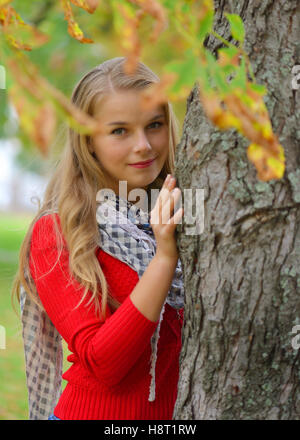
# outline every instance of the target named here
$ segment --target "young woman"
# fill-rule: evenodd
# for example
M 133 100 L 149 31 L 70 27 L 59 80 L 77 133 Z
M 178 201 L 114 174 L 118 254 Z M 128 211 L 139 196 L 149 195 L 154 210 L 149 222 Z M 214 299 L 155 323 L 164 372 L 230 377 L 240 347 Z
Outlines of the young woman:
M 29 229 L 21 248 L 19 269 L 13 289 L 21 301 L 27 380 L 31 418 L 69 419 L 142 420 L 171 419 L 177 394 L 183 313 L 183 292 L 180 265 L 174 232 L 184 213 L 181 208 L 174 213 L 174 208 L 180 197 L 180 191 L 172 174 L 174 170 L 174 153 L 178 138 L 178 125 L 170 103 L 166 103 L 146 111 L 141 105 L 141 92 L 160 79 L 146 66 L 140 62 L 134 75 L 127 76 L 123 70 L 124 57 L 118 57 L 106 61 L 85 75 L 75 87 L 71 98 L 74 104 L 99 120 L 99 133 L 95 137 L 79 134 L 71 129 L 65 151 L 46 190 L 43 203 Z M 128 223 L 123 227 L 110 222 L 100 222 L 104 201 L 97 196 L 104 188 L 116 196 L 105 200 L 117 202 L 109 212 L 119 213 L 120 201 L 130 212 Z M 146 204 L 151 189 L 157 189 L 158 196 L 146 220 L 142 209 L 130 210 L 133 205 L 125 198 L 136 188 Z M 71 354 L 67 359 L 73 364 L 62 376 L 68 383 L 60 396 L 61 337 L 66 341 Z M 120 195 L 120 183 L 126 183 L 127 195 Z M 136 163 L 150 161 L 147 166 L 137 166 Z

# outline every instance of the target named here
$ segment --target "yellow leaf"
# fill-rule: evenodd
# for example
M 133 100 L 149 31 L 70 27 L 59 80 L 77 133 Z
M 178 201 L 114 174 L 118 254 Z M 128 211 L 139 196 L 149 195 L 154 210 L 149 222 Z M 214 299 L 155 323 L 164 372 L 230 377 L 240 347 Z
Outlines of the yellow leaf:
M 131 3 L 140 6 L 141 10 L 137 12 L 142 14 L 140 16 L 152 16 L 155 21 L 155 25 L 152 33 L 149 37 L 151 43 L 156 42 L 159 36 L 168 25 L 168 21 L 166 12 L 164 8 L 159 1 L 155 0 L 127 0 Z
M 14 85 L 9 91 L 9 95 L 12 102 L 13 103 L 18 115 L 21 128 L 31 141 L 37 145 L 41 153 L 46 156 L 55 132 L 56 122 L 56 115 L 52 104 L 46 101 L 41 103 L 34 102 L 30 97 L 24 93 L 24 89 L 21 89 L 19 85 Z
M 274 177 L 279 179 L 282 178 L 284 173 L 285 167 L 283 163 L 273 157 L 269 157 L 268 159 L 267 157 L 267 166 L 271 168 L 273 172 L 276 177 Z
M 94 13 L 98 6 L 99 2 L 99 0 L 70 0 L 74 5 L 79 7 L 85 10 L 90 13 Z
M 0 10 L 0 23 L 2 26 L 2 30 L 8 42 L 14 47 L 20 50 L 25 50 L 30 51 L 34 47 L 39 47 L 48 42 L 49 38 L 48 36 L 40 31 L 36 28 L 24 22 L 20 16 L 11 6 L 6 7 L 2 7 Z
M 12 2 L 12 0 L 0 0 L 0 8 L 3 7 Z
M 263 136 L 267 139 L 271 139 L 273 137 L 273 133 L 271 125 L 269 122 L 266 122 L 262 127 L 262 132 Z
M 263 148 L 259 145 L 252 143 L 254 144 L 250 144 L 248 148 L 247 153 L 249 160 L 250 160 L 255 163 L 257 161 L 263 158 L 264 155 Z
M 284 150 L 282 146 L 279 143 L 278 145 L 278 157 L 280 161 L 284 162 L 285 160 Z
M 84 35 L 77 22 L 75 21 L 71 6 L 69 0 L 61 0 L 64 11 L 64 17 L 65 19 L 68 23 L 68 31 L 71 36 L 76 39 L 82 43 L 93 43 L 93 40 L 84 37 Z
M 255 166 L 257 170 L 258 174 L 258 178 L 263 181 L 267 181 L 273 179 L 279 179 L 283 176 L 285 168 L 285 160 L 282 146 L 277 143 L 276 148 L 278 153 L 276 158 L 273 152 L 270 152 L 267 148 L 257 144 L 253 143 L 247 148 L 247 154 L 248 158 Z
M 222 129 L 231 128 L 235 128 L 240 131 L 242 128 L 241 123 L 238 118 L 234 116 L 231 112 L 225 111 L 222 116 L 218 119 L 217 123 L 218 127 Z

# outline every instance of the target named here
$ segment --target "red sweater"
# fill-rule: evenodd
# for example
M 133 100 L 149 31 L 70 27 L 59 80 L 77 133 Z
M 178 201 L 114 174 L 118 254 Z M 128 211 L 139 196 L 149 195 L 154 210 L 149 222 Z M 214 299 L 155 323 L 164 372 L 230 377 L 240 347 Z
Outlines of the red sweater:
M 77 420 L 83 419 L 108 420 L 171 420 L 177 393 L 177 386 L 179 371 L 179 356 L 181 348 L 181 332 L 183 317 L 183 308 L 179 314 L 166 303 L 158 341 L 156 369 L 156 399 L 152 402 L 148 401 L 151 378 L 150 374 L 151 338 L 158 324 L 149 320 L 135 307 L 129 296 L 139 280 L 138 274 L 127 265 L 98 248 L 96 254 L 109 286 L 111 294 L 122 304 L 114 313 L 107 306 L 107 316 L 104 321 L 96 317 L 94 307 L 86 306 L 90 295 L 79 307 L 75 308 L 81 299 L 84 289 L 70 274 L 68 266 L 69 256 L 65 240 L 63 252 L 58 254 L 53 221 L 50 214 L 38 219 L 33 229 L 30 256 L 30 270 L 36 285 L 37 291 L 48 315 L 56 328 L 66 342 L 71 353 L 67 359 L 73 364 L 62 376 L 68 382 L 53 413 L 60 419 Z

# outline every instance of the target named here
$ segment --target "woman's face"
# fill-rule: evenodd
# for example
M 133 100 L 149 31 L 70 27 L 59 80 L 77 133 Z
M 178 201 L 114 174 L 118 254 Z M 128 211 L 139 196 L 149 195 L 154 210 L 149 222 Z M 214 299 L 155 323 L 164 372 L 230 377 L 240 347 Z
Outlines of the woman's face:
M 168 156 L 168 127 L 163 106 L 160 105 L 151 110 L 145 110 L 141 108 L 140 91 L 123 91 L 108 96 L 100 103 L 96 104 L 95 108 L 94 117 L 99 120 L 100 128 L 100 133 L 94 136 L 92 149 L 96 156 L 106 177 L 108 187 L 114 190 L 115 194 L 119 194 L 119 180 L 127 180 L 127 193 L 135 188 L 145 188 L 157 178 Z M 142 168 L 136 168 L 129 164 L 146 161 L 151 159 L 155 159 L 149 166 Z

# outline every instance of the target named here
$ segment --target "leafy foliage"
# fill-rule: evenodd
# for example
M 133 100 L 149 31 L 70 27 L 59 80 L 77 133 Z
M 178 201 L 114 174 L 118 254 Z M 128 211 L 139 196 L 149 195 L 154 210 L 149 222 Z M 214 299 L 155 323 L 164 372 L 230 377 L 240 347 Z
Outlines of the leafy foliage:
M 208 118 L 221 130 L 234 128 L 250 141 L 247 153 L 248 157 L 256 167 L 259 179 L 266 180 L 282 178 L 285 167 L 284 151 L 272 129 L 271 122 L 263 98 L 268 93 L 264 86 L 256 83 L 249 59 L 243 47 L 246 34 L 242 18 L 235 14 L 225 14 L 232 36 L 236 42 L 232 44 L 216 33 L 213 28 L 214 20 L 214 7 L 213 0 L 179 0 L 175 2 L 168 0 L 112 0 L 104 4 L 96 0 L 51 0 L 56 14 L 63 13 L 69 35 L 78 43 L 92 45 L 100 37 L 96 30 L 96 24 L 101 22 L 102 15 L 111 17 L 111 29 L 118 40 L 127 61 L 125 68 L 128 75 L 134 71 L 147 43 L 152 46 L 164 44 L 163 36 L 170 25 L 173 37 L 168 39 L 166 50 L 174 54 L 172 61 L 164 65 L 160 83 L 153 86 L 144 93 L 144 106 L 148 108 L 169 99 L 176 101 L 186 98 L 193 84 L 197 81 L 199 85 L 199 93 Z M 49 44 L 49 34 L 44 30 L 51 29 L 52 23 L 50 15 L 45 22 L 44 29 L 38 29 L 32 24 L 25 23 L 10 1 L 0 0 L 0 23 L 3 34 L 0 44 L 1 53 L 9 69 L 11 80 L 9 87 L 9 96 L 18 113 L 21 126 L 27 135 L 39 148 L 42 153 L 46 155 L 57 126 L 57 114 L 66 119 L 78 131 L 93 134 L 97 131 L 96 121 L 73 106 L 62 92 L 45 79 L 26 52 L 36 52 L 43 46 Z M 204 41 L 211 34 L 223 43 L 216 57 L 206 49 Z M 66 63 L 65 50 L 51 55 L 51 61 L 59 67 Z M 81 22 L 87 27 L 91 24 L 93 39 L 87 37 L 81 27 Z M 86 21 L 86 17 L 79 14 L 79 10 L 94 16 L 95 20 Z M 148 29 L 151 21 L 152 28 Z

